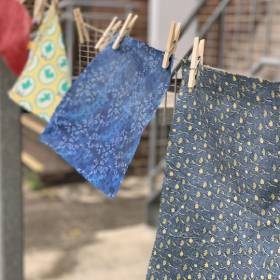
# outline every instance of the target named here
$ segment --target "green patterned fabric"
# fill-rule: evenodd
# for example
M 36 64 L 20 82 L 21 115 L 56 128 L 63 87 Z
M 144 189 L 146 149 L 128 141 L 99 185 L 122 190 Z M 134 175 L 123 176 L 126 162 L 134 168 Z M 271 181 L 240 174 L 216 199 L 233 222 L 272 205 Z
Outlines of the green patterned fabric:
M 62 38 L 62 33 L 57 14 L 53 4 L 47 13 L 35 39 L 30 53 L 28 62 L 24 70 L 9 94 L 13 100 L 25 109 L 48 121 L 63 97 L 70 87 L 71 83 L 70 73 L 66 56 L 64 44 Z

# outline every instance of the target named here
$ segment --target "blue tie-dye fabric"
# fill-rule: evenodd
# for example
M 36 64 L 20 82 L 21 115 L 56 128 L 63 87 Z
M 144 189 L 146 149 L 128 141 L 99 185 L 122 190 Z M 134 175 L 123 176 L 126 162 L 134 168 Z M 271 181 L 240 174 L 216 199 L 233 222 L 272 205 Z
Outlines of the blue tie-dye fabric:
M 151 119 L 161 100 L 168 88 L 170 79 L 170 67 L 167 71 L 162 68 L 163 53 L 150 47 L 144 43 L 126 36 L 118 50 L 112 50 L 112 43 L 90 63 L 86 69 L 74 83 L 70 90 L 59 105 L 48 126 L 42 135 L 41 140 L 52 148 L 68 162 L 92 184 L 109 196 L 114 196 L 117 192 L 138 145 L 143 131 Z

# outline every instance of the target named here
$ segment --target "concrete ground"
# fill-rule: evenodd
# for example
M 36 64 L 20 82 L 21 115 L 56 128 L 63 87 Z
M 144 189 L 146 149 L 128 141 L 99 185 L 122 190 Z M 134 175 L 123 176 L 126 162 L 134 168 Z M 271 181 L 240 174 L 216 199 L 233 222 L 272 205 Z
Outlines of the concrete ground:
M 25 260 L 25 270 L 26 280 L 125 280 L 144 280 L 155 236 L 155 229 L 145 225 L 145 204 L 148 191 L 146 178 L 130 177 L 125 182 L 117 198 L 111 201 L 87 184 L 76 184 L 53 187 L 34 192 L 25 187 L 25 229 L 26 233 L 25 240 L 26 251 Z

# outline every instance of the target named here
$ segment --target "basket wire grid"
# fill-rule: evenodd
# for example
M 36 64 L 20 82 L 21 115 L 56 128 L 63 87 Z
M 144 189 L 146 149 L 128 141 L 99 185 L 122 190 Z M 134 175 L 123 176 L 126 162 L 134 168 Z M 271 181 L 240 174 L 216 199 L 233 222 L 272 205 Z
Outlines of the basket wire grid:
M 82 43 L 78 42 L 78 61 L 76 69 L 74 69 L 74 78 L 78 76 L 96 56 L 98 52 L 95 48 L 95 46 L 102 34 L 103 33 L 96 31 L 98 30 L 89 30 L 88 28 L 89 37 L 90 41 Z

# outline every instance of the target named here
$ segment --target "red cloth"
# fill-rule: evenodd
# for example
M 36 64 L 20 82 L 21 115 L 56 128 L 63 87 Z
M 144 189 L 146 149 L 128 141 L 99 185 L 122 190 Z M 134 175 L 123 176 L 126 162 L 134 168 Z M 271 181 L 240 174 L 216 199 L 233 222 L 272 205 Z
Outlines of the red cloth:
M 17 0 L 0 0 L 0 55 L 11 70 L 17 75 L 21 73 L 27 61 L 28 57 L 28 49 L 29 35 L 31 28 L 32 20 L 27 11 L 25 7 Z

